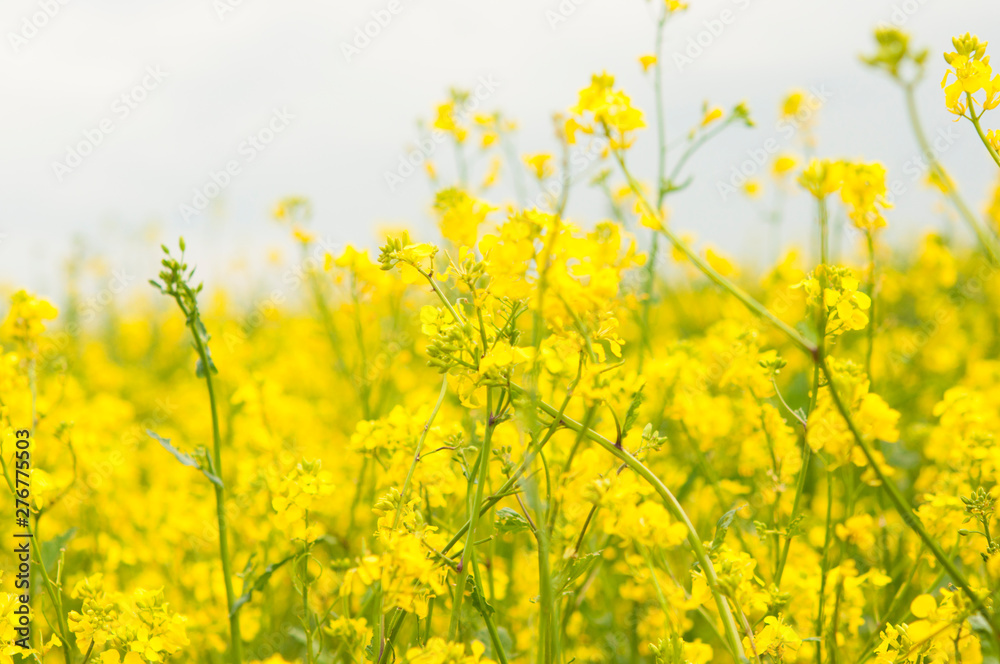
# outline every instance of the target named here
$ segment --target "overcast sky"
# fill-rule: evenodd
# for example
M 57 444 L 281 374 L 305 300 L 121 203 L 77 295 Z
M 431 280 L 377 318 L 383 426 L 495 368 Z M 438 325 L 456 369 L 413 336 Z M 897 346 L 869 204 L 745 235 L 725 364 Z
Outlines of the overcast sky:
M 107 269 L 130 275 L 137 290 L 155 271 L 156 245 L 184 233 L 203 272 L 213 278 L 256 282 L 271 246 L 292 254 L 285 232 L 269 220 L 270 209 L 281 196 L 300 193 L 314 200 L 316 232 L 333 242 L 375 245 L 377 228 L 407 224 L 430 237 L 428 182 L 418 174 L 390 191 L 384 176 L 418 139 L 417 118 L 427 118 L 451 86 L 470 88 L 490 81 L 483 108 L 497 108 L 518 121 L 517 148 L 522 153 L 554 149 L 550 115 L 569 106 L 595 70 L 614 74 L 639 106 L 652 113 L 651 90 L 635 58 L 652 49 L 651 5 L 643 0 L 188 0 L 154 3 L 119 0 L 5 0 L 0 15 L 0 86 L 6 91 L 0 126 L 0 284 L 60 293 L 64 261 L 77 237 L 92 255 L 104 255 Z M 905 120 L 901 94 L 883 78 L 858 63 L 857 54 L 871 50 L 871 31 L 878 22 L 898 22 L 932 51 L 929 77 L 919 94 L 928 133 L 948 136 L 942 160 L 958 176 L 970 200 L 980 209 L 996 173 L 967 123 L 953 124 L 942 103 L 940 55 L 953 35 L 969 30 L 1000 41 L 1000 4 L 995 0 L 691 0 L 692 9 L 669 25 L 665 47 L 668 126 L 680 133 L 696 122 L 704 99 L 727 107 L 745 98 L 758 122 L 755 129 L 735 128 L 692 160 L 693 185 L 670 202 L 675 224 L 730 252 L 761 260 L 767 230 L 756 207 L 739 196 L 721 197 L 718 184 L 771 137 L 793 149 L 776 127 L 776 107 L 784 91 L 797 86 L 827 92 L 828 100 L 818 117 L 819 154 L 881 160 L 906 189 L 889 220 L 902 241 L 943 222 L 940 209 L 904 166 L 919 154 Z M 183 212 L 226 166 L 236 164 L 209 211 L 192 216 Z M 580 221 L 593 221 L 605 213 L 597 198 L 581 194 L 569 207 Z M 792 207 L 786 237 L 801 240 L 809 227 L 808 213 Z M 636 170 L 652 174 L 651 133 L 638 139 Z M 384 20 L 376 36 L 345 50 L 373 17 Z M 443 149 L 435 157 L 447 171 L 450 157 Z M 674 53 L 696 54 L 680 68 Z M 700 37 L 702 52 L 686 50 Z

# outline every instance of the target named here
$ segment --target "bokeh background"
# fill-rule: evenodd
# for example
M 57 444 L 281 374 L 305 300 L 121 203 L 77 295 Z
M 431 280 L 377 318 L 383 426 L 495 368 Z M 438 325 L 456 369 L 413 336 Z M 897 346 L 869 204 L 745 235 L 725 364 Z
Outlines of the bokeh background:
M 56 297 L 63 292 L 68 257 L 86 256 L 97 282 L 125 274 L 126 290 L 140 291 L 156 270 L 157 245 L 184 235 L 203 276 L 245 291 L 261 287 L 295 256 L 286 232 L 270 219 L 275 200 L 294 193 L 313 200 L 315 232 L 332 243 L 377 246 L 379 228 L 407 225 L 426 237 L 436 233 L 428 209 L 432 194 L 427 178 L 418 173 L 391 191 L 384 177 L 414 145 L 418 118 L 428 119 L 450 87 L 474 88 L 482 77 L 497 83 L 482 107 L 501 110 L 520 124 L 515 141 L 519 152 L 555 151 L 551 114 L 572 104 L 595 70 L 615 74 L 640 107 L 652 112 L 652 88 L 636 59 L 653 48 L 652 6 L 640 0 L 395 0 L 392 18 L 365 47 L 347 57 L 344 48 L 376 13 L 390 9 L 390 0 L 175 0 L 166 4 L 115 0 L 6 0 L 0 10 L 0 84 L 5 93 L 0 164 L 0 287 L 29 287 Z M 823 90 L 830 94 L 817 118 L 818 154 L 882 161 L 907 190 L 895 200 L 888 236 L 903 248 L 929 226 L 963 234 L 913 168 L 919 151 L 905 118 L 902 94 L 889 81 L 858 63 L 858 54 L 872 50 L 872 29 L 881 22 L 900 25 L 931 50 L 929 75 L 918 93 L 927 133 L 950 136 L 941 158 L 981 210 L 996 172 L 968 123 L 955 124 L 944 108 L 940 82 L 950 37 L 971 29 L 1000 39 L 1000 4 L 993 0 L 691 0 L 691 9 L 669 24 L 664 51 L 668 126 L 679 135 L 699 120 L 703 100 L 727 107 L 746 99 L 758 124 L 752 129 L 732 128 L 692 160 L 693 185 L 670 201 L 673 223 L 723 250 L 759 265 L 768 260 L 768 231 L 759 206 L 741 196 L 721 196 L 717 184 L 772 137 L 786 150 L 796 146 L 776 129 L 778 100 L 792 87 Z M 232 159 L 241 168 L 205 212 L 186 218 L 181 209 Z M 107 118 L 113 129 L 69 174 L 53 166 Z M 585 225 L 607 214 L 597 195 L 580 190 L 572 196 L 568 212 Z M 782 232 L 783 242 L 802 242 L 811 224 L 809 210 L 792 202 Z M 678 68 L 673 53 L 682 53 L 726 11 L 734 18 L 688 63 Z M 244 141 L 268 126 L 277 111 L 287 120 L 272 142 L 258 150 Z M 641 136 L 633 158 L 636 171 L 653 174 L 653 136 Z M 146 79 L 146 92 L 125 111 L 121 96 Z M 442 148 L 433 156 L 446 179 L 451 169 L 451 152 Z M 510 200 L 512 190 L 500 187 L 497 200 Z

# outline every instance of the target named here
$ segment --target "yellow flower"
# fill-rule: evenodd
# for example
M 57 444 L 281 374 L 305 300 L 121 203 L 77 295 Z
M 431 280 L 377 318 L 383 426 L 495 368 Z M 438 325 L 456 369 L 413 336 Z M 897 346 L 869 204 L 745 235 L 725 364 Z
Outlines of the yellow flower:
M 773 655 L 777 661 L 794 662 L 797 658 L 797 651 L 802 641 L 793 628 L 783 623 L 780 617 L 768 616 L 764 618 L 764 626 L 756 635 L 752 644 L 748 637 L 744 637 L 743 648 L 749 652 L 756 650 L 757 655 Z
M 963 36 L 952 38 L 956 51 L 944 54 L 944 59 L 951 68 L 946 72 L 941 84 L 946 96 L 946 106 L 953 114 L 964 115 L 966 111 L 975 112 L 975 104 L 981 106 L 984 111 L 994 108 L 1000 103 L 1000 75 L 994 75 L 985 52 L 988 43 L 979 41 L 976 36 L 967 33 Z M 969 109 L 966 105 L 966 99 L 971 99 L 974 108 Z M 985 94 L 978 100 L 975 95 L 981 91 Z M 948 82 L 954 76 L 954 81 Z
M 723 117 L 723 110 L 718 107 L 709 107 L 706 105 L 703 112 L 703 116 L 699 126 L 704 127 Z
M 647 54 L 639 57 L 639 61 L 642 67 L 644 72 L 646 72 L 657 63 L 657 56 L 653 54 Z
M 749 178 L 742 187 L 744 194 L 753 199 L 759 198 L 761 194 L 761 188 L 762 188 L 760 180 L 753 178 Z
M 523 156 L 524 161 L 537 179 L 542 180 L 551 175 L 553 170 L 550 164 L 552 157 L 549 153 L 540 153 L 536 154 Z
M 887 192 L 885 167 L 877 163 L 859 163 L 844 162 L 841 167 L 842 179 L 840 190 L 841 197 L 848 209 L 848 213 L 855 226 L 864 230 L 873 231 L 887 224 L 881 211 L 891 206 L 886 200 Z
M 25 344 L 33 344 L 46 329 L 43 321 L 55 319 L 58 313 L 56 308 L 46 300 L 30 294 L 24 290 L 19 290 L 10 298 L 11 306 L 6 318 L 0 328 L 0 334 L 7 336 Z
M 799 178 L 799 183 L 816 198 L 823 198 L 836 191 L 841 187 L 844 176 L 844 167 L 843 162 L 838 162 L 813 158 L 802 172 Z
M 436 115 L 432 125 L 435 129 L 439 129 L 451 135 L 457 143 L 463 143 L 466 139 L 468 135 L 468 130 L 459 116 L 459 109 L 458 105 L 461 101 L 463 97 L 462 93 L 453 91 L 452 98 L 445 102 L 438 105 L 436 109 Z
M 929 594 L 922 594 L 917 597 L 911 602 L 910 609 L 911 613 L 917 618 L 929 618 L 937 611 L 937 602 L 933 596 Z
M 1000 130 L 988 130 L 986 133 L 986 137 L 987 141 L 994 151 L 1000 151 Z
M 613 148 L 628 148 L 631 144 L 630 133 L 646 126 L 641 111 L 633 107 L 630 98 L 622 92 L 614 88 L 614 78 L 606 73 L 593 75 L 590 86 L 580 91 L 578 103 L 570 109 L 571 117 L 567 120 L 566 127 L 567 140 L 571 143 L 575 142 L 576 132 L 581 131 L 592 134 L 599 130 L 602 134 L 606 132 L 611 140 Z
M 724 276 L 730 276 L 736 273 L 736 267 L 733 262 L 712 248 L 707 248 L 705 254 L 706 261 L 718 272 Z
M 101 653 L 100 658 L 101 664 L 145 664 L 145 661 L 139 652 L 131 651 L 127 652 L 123 660 L 120 654 L 117 650 L 109 650 Z M 152 661 L 159 661 L 157 660 L 149 660 Z
M 856 546 L 862 551 L 868 551 L 873 547 L 876 541 L 876 532 L 874 522 L 870 514 L 850 516 L 844 523 L 837 524 L 835 530 L 837 537 Z
M 459 247 L 471 247 L 476 244 L 479 226 L 486 220 L 486 216 L 496 208 L 471 196 L 463 190 L 455 188 L 448 188 L 437 193 L 435 200 L 434 207 L 439 216 L 439 224 L 443 236 L 453 242 Z
M 772 165 L 772 174 L 777 178 L 782 178 L 796 168 L 798 161 L 793 155 L 785 153 L 777 156 Z
M 783 118 L 793 117 L 798 114 L 807 98 L 808 93 L 802 90 L 796 89 L 788 93 L 781 102 L 780 113 Z

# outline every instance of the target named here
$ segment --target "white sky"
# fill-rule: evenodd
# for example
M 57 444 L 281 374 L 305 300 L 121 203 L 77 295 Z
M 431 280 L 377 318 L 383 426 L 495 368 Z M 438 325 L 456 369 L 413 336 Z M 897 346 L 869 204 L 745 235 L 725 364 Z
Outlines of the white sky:
M 559 0 L 395 0 L 400 10 L 369 45 L 347 63 L 340 46 L 390 0 L 173 0 L 169 3 L 99 0 L 5 0 L 0 16 L 0 84 L 7 94 L 0 114 L 0 284 L 60 293 L 63 263 L 76 236 L 111 269 L 135 276 L 129 288 L 139 289 L 156 270 L 156 245 L 184 233 L 204 275 L 258 284 L 269 246 L 291 249 L 284 231 L 268 219 L 274 201 L 291 193 L 313 199 L 316 231 L 335 242 L 376 245 L 376 227 L 406 223 L 430 236 L 427 180 L 415 175 L 391 193 L 382 178 L 417 137 L 416 118 L 427 118 L 450 86 L 473 87 L 481 76 L 500 82 L 485 104 L 519 120 L 518 151 L 553 150 L 550 113 L 568 107 L 594 71 L 614 73 L 639 106 L 652 113 L 651 90 L 635 59 L 653 48 L 649 3 L 642 0 L 562 0 L 576 10 L 553 30 L 546 13 L 559 10 Z M 894 18 L 932 50 L 930 72 L 920 95 L 928 133 L 951 130 L 956 138 L 942 158 L 960 180 L 978 211 L 997 173 L 968 125 L 951 123 L 938 84 L 945 67 L 940 55 L 953 35 L 970 30 L 1000 43 L 1000 4 L 994 0 L 691 0 L 692 9 L 669 26 L 666 47 L 668 125 L 679 133 L 696 121 L 705 98 L 726 107 L 746 98 L 759 125 L 753 130 L 734 128 L 691 162 L 694 184 L 671 202 L 674 223 L 730 252 L 760 259 L 767 232 L 755 207 L 739 197 L 721 200 L 715 184 L 776 132 L 776 105 L 788 88 L 821 86 L 832 94 L 819 119 L 819 154 L 881 160 L 908 188 L 890 218 L 896 238 L 908 238 L 942 220 L 932 197 L 903 173 L 904 164 L 918 153 L 904 116 L 900 91 L 856 61 L 858 53 L 871 51 L 873 25 Z M 212 210 L 185 223 L 178 208 L 232 159 L 241 167 Z M 691 65 L 678 73 L 670 57 L 727 9 L 735 17 Z M 60 182 L 52 166 L 107 118 L 113 131 Z M 243 141 L 271 123 L 276 109 L 290 115 L 272 143 L 258 152 Z M 569 212 L 583 221 L 605 214 L 598 198 L 584 194 L 572 201 Z M 10 40 L 49 3 L 59 10 L 16 49 Z M 635 157 L 637 170 L 652 175 L 652 133 L 641 136 Z M 801 239 L 809 228 L 808 211 L 792 208 L 785 235 Z M 163 80 L 147 79 L 145 98 L 127 109 L 119 98 L 158 68 Z M 219 18 L 218 3 L 238 5 Z M 446 172 L 451 159 L 436 154 Z

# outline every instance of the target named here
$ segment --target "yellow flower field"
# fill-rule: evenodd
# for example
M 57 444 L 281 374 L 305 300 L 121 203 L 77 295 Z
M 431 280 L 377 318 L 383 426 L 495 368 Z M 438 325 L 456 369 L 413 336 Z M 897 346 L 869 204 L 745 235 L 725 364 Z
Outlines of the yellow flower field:
M 380 246 L 322 250 L 309 200 L 291 196 L 273 210 L 301 251 L 293 289 L 249 311 L 232 303 L 223 284 L 202 282 L 183 239 L 170 241 L 140 301 L 104 311 L 95 325 L 77 320 L 73 288 L 65 307 L 42 295 L 18 290 L 0 307 L 0 418 L 6 495 L 0 533 L 5 552 L 0 607 L 0 662 L 135 664 L 166 662 L 300 664 L 653 663 L 979 664 L 1000 662 L 1000 530 L 995 509 L 1000 461 L 1000 185 L 990 201 L 968 202 L 933 153 L 914 113 L 914 140 L 929 157 L 928 183 L 969 230 L 969 244 L 927 233 L 915 252 L 894 252 L 881 230 L 895 223 L 883 165 L 829 154 L 808 130 L 743 187 L 747 197 L 774 188 L 812 202 L 814 250 L 784 247 L 781 259 L 760 273 L 695 241 L 667 209 L 693 176 L 687 159 L 704 145 L 753 122 L 754 111 L 741 103 L 725 109 L 707 104 L 698 125 L 667 136 L 661 51 L 634 54 L 658 94 L 656 108 L 638 108 L 610 73 L 596 73 L 554 118 L 561 153 L 508 154 L 513 121 L 499 113 L 463 116 L 460 90 L 436 108 L 431 126 L 456 146 L 458 181 L 449 181 L 427 162 L 440 237 L 392 233 Z M 987 43 L 966 33 L 944 57 L 921 50 L 901 30 L 879 29 L 863 62 L 884 74 L 886 93 L 912 97 L 921 79 L 941 80 L 941 102 L 1000 167 L 1000 75 L 992 72 Z M 593 187 L 605 194 L 607 220 L 586 225 L 564 214 L 575 187 Z M 545 188 L 579 150 L 595 152 L 603 169 L 595 180 Z M 547 193 L 529 204 L 492 196 L 498 179 Z M 632 150 L 641 141 L 657 147 L 657 170 L 633 171 Z M 844 217 L 852 245 L 839 256 L 830 247 L 832 219 Z M 657 50 L 664 27 L 685 11 L 684 3 L 669 0 L 659 6 Z M 808 92 L 792 91 L 774 107 L 792 117 L 808 102 Z M 14 521 L 17 499 L 24 500 L 25 524 Z

